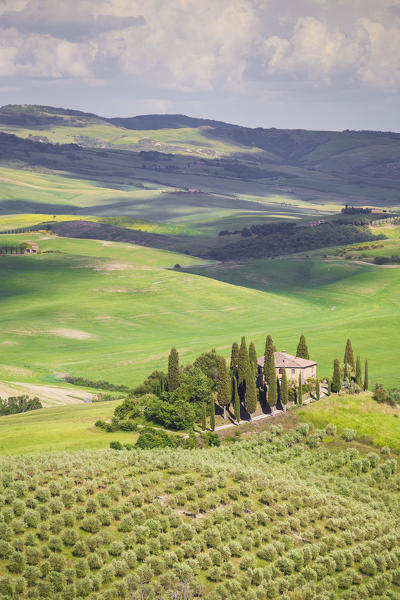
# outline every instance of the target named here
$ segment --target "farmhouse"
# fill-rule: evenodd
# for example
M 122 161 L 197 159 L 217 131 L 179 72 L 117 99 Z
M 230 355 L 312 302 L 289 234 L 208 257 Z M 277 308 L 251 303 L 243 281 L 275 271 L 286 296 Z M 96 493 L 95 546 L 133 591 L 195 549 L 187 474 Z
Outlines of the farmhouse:
M 26 242 L 26 246 L 24 252 L 24 254 L 37 254 L 39 250 L 39 247 L 37 243 L 30 242 Z
M 300 374 L 301 374 L 303 383 L 309 378 L 316 378 L 317 374 L 317 362 L 293 356 L 283 351 L 281 352 L 274 352 L 275 365 L 277 378 L 282 378 L 283 369 L 285 369 L 288 380 L 293 379 L 298 380 Z M 258 380 L 262 385 L 264 382 L 264 357 L 258 358 Z

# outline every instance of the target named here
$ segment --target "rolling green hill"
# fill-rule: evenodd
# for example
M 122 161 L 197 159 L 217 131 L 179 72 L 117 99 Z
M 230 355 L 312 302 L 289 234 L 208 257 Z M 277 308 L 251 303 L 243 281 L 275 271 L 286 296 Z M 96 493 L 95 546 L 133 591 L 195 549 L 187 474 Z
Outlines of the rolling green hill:
M 35 256 L 0 256 L 0 300 L 2 313 L 0 378 L 5 380 L 41 382 L 51 374 L 60 372 L 135 386 L 154 368 L 165 368 L 168 351 L 173 344 L 179 349 L 183 363 L 214 347 L 228 358 L 232 342 L 244 335 L 255 341 L 259 354 L 263 352 L 266 333 L 271 333 L 278 347 L 294 352 L 300 333 L 305 332 L 313 356 L 320 362 L 320 375 L 331 375 L 333 358 L 342 356 L 345 339 L 350 336 L 356 351 L 369 360 L 371 382 L 380 381 L 389 385 L 399 385 L 398 369 L 393 357 L 393 348 L 399 344 L 399 314 L 397 302 L 400 282 L 397 270 L 365 265 L 355 265 L 343 260 L 334 262 L 279 260 L 231 265 L 191 267 L 197 274 L 170 270 L 177 262 L 185 267 L 203 262 L 193 257 L 116 242 L 59 238 L 46 234 L 31 233 L 0 237 L 10 243 L 27 239 L 38 241 L 42 254 Z

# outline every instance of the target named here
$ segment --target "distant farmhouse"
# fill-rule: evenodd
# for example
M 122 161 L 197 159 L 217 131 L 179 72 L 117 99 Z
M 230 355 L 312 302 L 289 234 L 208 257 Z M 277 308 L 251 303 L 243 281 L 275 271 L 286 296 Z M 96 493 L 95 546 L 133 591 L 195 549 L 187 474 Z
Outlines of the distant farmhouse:
M 293 356 L 283 351 L 284 352 L 274 352 L 275 365 L 277 378 L 281 379 L 283 371 L 285 368 L 288 380 L 293 379 L 298 380 L 300 374 L 304 383 L 309 378 L 317 378 L 317 362 Z M 263 384 L 264 381 L 264 357 L 258 358 L 258 381 Z
M 26 242 L 26 246 L 25 249 L 24 254 L 37 254 L 39 251 L 39 245 L 36 243 L 30 242 Z

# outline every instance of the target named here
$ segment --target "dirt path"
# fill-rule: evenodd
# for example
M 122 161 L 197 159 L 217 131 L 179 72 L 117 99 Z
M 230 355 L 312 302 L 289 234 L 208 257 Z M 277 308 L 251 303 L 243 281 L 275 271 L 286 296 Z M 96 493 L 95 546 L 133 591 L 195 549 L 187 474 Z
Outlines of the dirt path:
M 53 386 L 18 382 L 7 382 L 2 381 L 0 384 L 0 398 L 6 398 L 12 396 L 25 394 L 31 397 L 38 397 L 44 407 L 52 407 L 65 405 L 82 403 L 91 399 L 94 394 L 78 388 L 65 388 Z

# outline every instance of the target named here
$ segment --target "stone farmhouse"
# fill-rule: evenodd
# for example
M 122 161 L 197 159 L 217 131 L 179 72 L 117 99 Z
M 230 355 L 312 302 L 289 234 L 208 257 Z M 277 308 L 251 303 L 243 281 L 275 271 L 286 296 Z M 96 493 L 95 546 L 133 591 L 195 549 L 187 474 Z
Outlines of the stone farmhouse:
M 309 378 L 317 378 L 317 362 L 293 356 L 284 351 L 281 352 L 274 352 L 275 365 L 277 378 L 281 379 L 283 371 L 285 368 L 288 380 L 293 379 L 298 380 L 301 373 L 303 383 Z M 260 388 L 264 383 L 264 357 L 258 358 L 258 384 Z
M 24 252 L 24 254 L 37 254 L 39 251 L 39 247 L 37 243 L 29 242 L 27 242 L 26 245 Z

